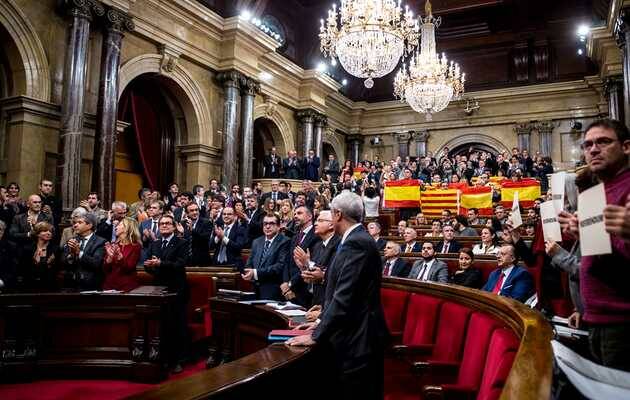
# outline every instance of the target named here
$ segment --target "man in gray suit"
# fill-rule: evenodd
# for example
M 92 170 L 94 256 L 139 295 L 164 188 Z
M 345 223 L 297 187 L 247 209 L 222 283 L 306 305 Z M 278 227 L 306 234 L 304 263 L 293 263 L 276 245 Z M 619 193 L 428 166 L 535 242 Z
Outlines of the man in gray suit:
M 423 243 L 421 251 L 422 259 L 415 262 L 408 276 L 409 279 L 416 279 L 422 281 L 429 281 L 443 283 L 448 283 L 448 269 L 445 263 L 435 258 L 435 251 L 432 243 L 430 242 Z

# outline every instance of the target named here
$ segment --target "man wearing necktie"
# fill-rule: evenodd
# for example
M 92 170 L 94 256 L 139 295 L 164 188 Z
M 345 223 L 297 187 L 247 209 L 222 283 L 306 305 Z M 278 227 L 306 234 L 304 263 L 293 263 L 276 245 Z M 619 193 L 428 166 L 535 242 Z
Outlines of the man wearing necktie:
M 215 253 L 213 261 L 214 265 L 233 265 L 240 270 L 243 266 L 243 262 L 241 254 L 242 249 L 247 245 L 247 235 L 246 228 L 237 223 L 234 210 L 230 207 L 223 208 L 222 216 L 224 225 L 223 228 L 215 225 L 213 237 L 210 244 Z
M 276 300 L 283 300 L 280 290 L 280 286 L 282 279 L 283 266 L 288 262 L 290 240 L 280 233 L 280 221 L 278 216 L 273 214 L 264 215 L 263 222 L 263 230 L 264 236 L 259 237 L 253 241 L 251 252 L 243 271 L 242 278 L 248 281 L 253 281 L 256 289 L 257 298 L 261 299 Z
M 383 251 L 385 261 L 383 267 L 383 276 L 402 277 L 407 278 L 410 270 L 410 265 L 402 259 L 399 256 L 401 250 L 400 246 L 396 243 L 392 241 L 388 241 L 385 246 Z
M 516 261 L 515 248 L 512 244 L 505 244 L 497 251 L 497 264 L 499 268 L 492 272 L 482 290 L 503 296 L 513 298 L 524 303 L 534 293 L 534 289 L 532 276 L 525 268 L 515 265 Z
M 201 217 L 199 208 L 196 203 L 189 203 L 186 208 L 187 217 L 184 229 L 184 238 L 189 241 L 190 249 L 190 257 L 189 264 L 192 266 L 207 266 L 209 263 L 209 242 L 212 231 L 212 223 L 207 219 Z
M 448 283 L 448 268 L 445 263 L 435 258 L 435 251 L 432 242 L 424 242 L 421 249 L 422 255 L 422 259 L 417 261 L 414 263 L 408 276 L 409 279 L 416 279 L 422 281 L 429 281 L 443 283 Z
M 340 168 L 339 163 L 335 158 L 335 154 L 329 154 L 328 158 L 328 162 L 326 166 L 324 168 L 324 174 L 329 175 L 331 180 L 331 182 L 336 183 L 338 180 L 340 172 Z
M 94 228 L 98 222 L 95 214 L 89 213 L 75 218 L 74 217 L 73 227 L 76 237 L 69 240 L 64 249 L 63 265 L 64 271 L 64 287 L 75 288 L 81 290 L 100 290 L 104 276 L 102 266 L 105 252 L 104 248 L 105 240 L 94 233 Z
M 142 244 L 143 246 L 141 254 L 140 263 L 143 263 L 147 258 L 148 249 L 151 242 L 161 238 L 159 231 L 159 220 L 163 212 L 162 202 L 157 201 L 152 201 L 146 209 L 146 211 L 148 218 L 140 223 L 140 231 L 142 235 Z
M 443 241 L 439 243 L 436 248 L 436 252 L 440 254 L 451 253 L 457 253 L 461 248 L 461 244 L 453 238 L 455 234 L 454 228 L 450 225 L 444 225 L 442 231 L 443 229 Z

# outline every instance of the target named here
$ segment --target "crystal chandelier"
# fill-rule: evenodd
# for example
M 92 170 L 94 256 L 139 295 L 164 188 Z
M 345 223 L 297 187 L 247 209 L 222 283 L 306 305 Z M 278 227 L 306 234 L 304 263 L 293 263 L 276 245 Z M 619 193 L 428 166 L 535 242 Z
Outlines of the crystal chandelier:
M 394 81 L 394 94 L 402 101 L 406 101 L 416 112 L 425 113 L 428 121 L 432 120 L 432 113 L 437 113 L 447 107 L 451 99 L 459 99 L 464 91 L 465 74 L 461 73 L 459 66 L 452 61 L 448 62 L 444 53 L 440 56 L 436 53 L 435 30 L 441 24 L 441 18 L 433 18 L 430 1 L 427 0 L 425 7 L 426 16 L 420 19 L 422 23 L 421 28 L 421 45 L 420 53 L 416 52 L 410 61 L 409 68 L 404 64 L 397 74 Z
M 320 34 L 321 50 L 325 57 L 338 58 L 344 69 L 354 76 L 361 78 L 367 78 L 364 83 L 365 87 L 370 88 L 374 86 L 373 78 L 381 77 L 393 71 L 400 59 L 413 50 L 418 45 L 419 25 L 417 20 L 413 18 L 412 12 L 406 7 L 403 15 L 399 0 L 396 4 L 395 0 L 341 0 L 341 5 L 338 13 L 335 3 L 329 11 L 327 21 L 321 20 Z

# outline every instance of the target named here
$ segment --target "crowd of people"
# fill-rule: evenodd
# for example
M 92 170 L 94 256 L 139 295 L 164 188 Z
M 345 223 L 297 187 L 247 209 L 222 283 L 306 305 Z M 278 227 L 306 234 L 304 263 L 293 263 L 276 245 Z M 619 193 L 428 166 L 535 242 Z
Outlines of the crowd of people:
M 237 183 L 226 189 L 216 178 L 187 190 L 172 182 L 165 194 L 150 188 L 141 188 L 133 205 L 116 200 L 106 211 L 100 203 L 99 194 L 92 192 L 72 211 L 70 227 L 63 224 L 60 198 L 53 193 L 53 183 L 45 178 L 39 185 L 39 192 L 23 199 L 17 182 L 0 189 L 0 290 L 28 291 L 73 290 L 132 290 L 139 285 L 136 272 L 139 265 L 152 275 L 156 285 L 162 285 L 178 295 L 180 339 L 185 342 L 185 309 L 188 299 L 185 266 L 234 265 L 241 273 L 242 279 L 251 282 L 260 298 L 298 303 L 306 308 L 309 323 L 326 320 L 328 268 L 343 247 L 344 237 L 339 232 L 341 206 L 348 230 L 362 221 L 377 251 L 382 251 L 381 275 L 468 286 L 525 302 L 535 294 L 535 284 L 527 266 L 534 262 L 537 242 L 542 244 L 548 255 L 546 264 L 569 272 L 575 313 L 571 316 L 571 325 L 590 324 L 593 356 L 603 364 L 630 371 L 630 347 L 624 339 L 630 334 L 630 297 L 623 287 L 630 258 L 630 173 L 628 169 L 630 138 L 627 128 L 615 121 L 602 120 L 587 128 L 583 148 L 586 167 L 572 181 L 578 190 L 567 189 L 567 201 L 576 204 L 574 196 L 599 181 L 605 184 L 609 203 L 605 215 L 607 228 L 612 234 L 613 253 L 607 256 L 580 257 L 578 225 L 575 206 L 559 215 L 566 241 L 546 244 L 542 240 L 538 207 L 545 199 L 538 199 L 533 208 L 526 210 L 525 226 L 513 229 L 508 211 L 496 204 L 493 216 L 480 217 L 477 209 L 469 209 L 467 215 L 453 215 L 445 209 L 439 219 L 427 220 L 421 211 L 399 221 L 396 240 L 382 230 L 378 220 L 384 181 L 417 178 L 424 184 L 445 185 L 465 181 L 472 185 L 489 185 L 490 176 L 503 176 L 513 179 L 532 177 L 540 180 L 544 192 L 547 188 L 547 175 L 553 171 L 551 159 L 536 154 L 532 159 L 526 150 L 495 154 L 479 151 L 449 156 L 449 149 L 417 158 L 396 158 L 386 162 L 364 159 L 355 166 L 348 160 L 341 165 L 332 154 L 323 164 L 312 150 L 301 160 L 293 150 L 283 159 L 273 147 L 264 161 L 266 177 L 272 178 L 269 192 L 264 192 L 259 182 L 242 187 Z M 475 265 L 475 257 L 496 255 L 497 267 L 485 281 Z M 459 254 L 459 269 L 451 275 L 439 255 L 451 253 Z M 475 246 L 461 246 L 457 237 L 479 237 Z M 400 253 L 419 253 L 416 262 L 406 263 Z M 303 179 L 301 189 L 294 192 L 294 179 Z M 424 225 L 429 231 L 419 239 L 418 228 Z M 246 261 L 242 258 L 244 249 L 252 249 Z

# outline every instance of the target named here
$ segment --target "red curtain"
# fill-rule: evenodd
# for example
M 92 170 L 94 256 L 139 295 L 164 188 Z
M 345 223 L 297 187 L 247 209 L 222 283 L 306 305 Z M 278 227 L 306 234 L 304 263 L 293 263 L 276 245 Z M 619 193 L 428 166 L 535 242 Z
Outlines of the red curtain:
M 160 176 L 161 152 L 161 135 L 160 128 L 158 124 L 159 116 L 145 97 L 137 96 L 131 90 L 129 100 L 131 107 L 131 119 L 136 137 L 142 164 L 148 184 L 151 189 L 155 189 L 159 186 L 156 178 Z

